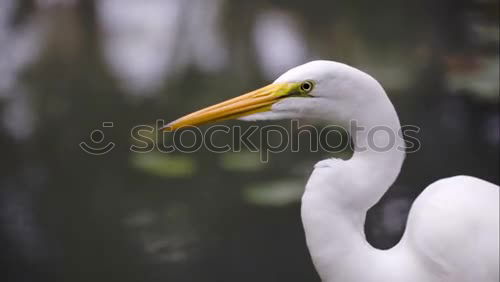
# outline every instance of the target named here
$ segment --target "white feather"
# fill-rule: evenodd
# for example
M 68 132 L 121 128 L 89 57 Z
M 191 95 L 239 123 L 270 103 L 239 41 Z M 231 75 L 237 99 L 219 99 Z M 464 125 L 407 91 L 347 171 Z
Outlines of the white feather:
M 345 161 L 333 159 L 324 160 L 317 164 L 308 182 L 302 201 L 302 216 L 307 242 L 315 266 L 323 282 L 499 282 L 499 190 L 497 185 L 470 176 L 459 176 L 443 179 L 432 184 L 417 198 L 410 212 L 405 233 L 400 243 L 389 250 L 378 250 L 369 245 L 364 236 L 364 223 L 367 210 L 374 205 L 393 183 L 398 175 L 405 156 L 403 139 L 397 138 L 390 149 L 380 152 L 370 147 L 370 143 L 385 142 L 389 139 L 383 134 L 368 135 L 367 130 L 376 126 L 383 126 L 398 133 L 400 125 L 396 111 L 380 84 L 369 75 L 344 64 L 327 61 L 314 61 L 290 70 L 277 79 L 275 83 L 313 80 L 317 83 L 311 94 L 314 98 L 287 98 L 274 105 L 270 111 L 249 116 L 241 120 L 255 120 L 289 118 L 310 118 L 333 121 L 349 130 L 352 121 L 366 130 L 349 132 L 357 147 L 351 159 Z

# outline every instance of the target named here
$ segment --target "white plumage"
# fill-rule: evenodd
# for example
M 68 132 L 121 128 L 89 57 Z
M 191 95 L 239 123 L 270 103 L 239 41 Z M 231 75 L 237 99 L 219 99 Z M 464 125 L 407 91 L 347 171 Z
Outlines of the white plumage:
M 437 181 L 428 186 L 413 204 L 408 219 L 406 230 L 401 241 L 390 250 L 380 250 L 373 248 L 365 239 L 364 226 L 366 211 L 377 202 L 394 181 L 399 173 L 405 154 L 403 140 L 399 139 L 388 151 L 380 152 L 369 147 L 370 143 L 389 144 L 386 134 L 373 135 L 374 140 L 369 140 L 367 130 L 350 133 L 357 147 L 362 147 L 367 150 L 356 150 L 350 160 L 329 159 L 317 163 L 307 185 L 302 200 L 302 217 L 308 245 L 314 264 L 323 281 L 328 282 L 476 282 L 499 282 L 499 186 L 470 176 L 456 176 Z M 385 92 L 376 80 L 361 71 L 340 63 L 324 61 L 315 61 L 295 68 L 282 75 L 276 82 L 302 81 L 308 79 L 316 81 L 316 86 L 310 94 L 316 99 L 290 98 L 274 105 L 267 117 L 312 118 L 331 121 L 348 129 L 350 121 L 356 121 L 357 126 L 368 128 L 383 126 L 398 132 L 400 125 L 397 115 Z
M 405 156 L 404 140 L 397 137 L 401 126 L 394 108 L 384 90 L 376 80 L 364 72 L 340 63 L 329 61 L 314 61 L 290 70 L 268 86 L 186 116 L 167 125 L 166 129 L 174 130 L 181 127 L 232 118 L 251 120 L 294 118 L 318 119 L 342 126 L 348 130 L 355 145 L 353 156 L 349 160 L 329 159 L 318 162 L 307 184 L 302 200 L 301 213 L 308 247 L 315 267 L 324 282 L 499 282 L 499 189 L 497 185 L 469 176 L 456 176 L 440 180 L 428 186 L 412 205 L 405 232 L 400 242 L 390 250 L 377 250 L 366 241 L 364 230 L 365 217 L 369 208 L 376 204 L 398 176 Z

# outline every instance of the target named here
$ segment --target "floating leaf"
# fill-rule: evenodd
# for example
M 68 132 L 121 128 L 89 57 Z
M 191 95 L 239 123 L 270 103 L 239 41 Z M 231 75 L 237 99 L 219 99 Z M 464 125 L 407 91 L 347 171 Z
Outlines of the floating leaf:
M 304 189 L 305 184 L 302 181 L 286 179 L 285 180 L 259 183 L 246 187 L 243 191 L 243 196 L 246 201 L 253 204 L 265 206 L 284 206 L 288 204 L 300 202 Z
M 188 177 L 193 175 L 196 170 L 196 165 L 194 159 L 188 155 L 176 155 L 157 153 L 134 153 L 131 158 L 131 165 L 136 168 L 157 176 L 170 177 Z
M 244 152 L 231 152 L 225 153 L 221 155 L 221 165 L 223 169 L 230 171 L 256 171 L 260 170 L 265 167 L 265 163 L 261 161 L 260 157 L 260 153 L 256 152 L 242 151 Z

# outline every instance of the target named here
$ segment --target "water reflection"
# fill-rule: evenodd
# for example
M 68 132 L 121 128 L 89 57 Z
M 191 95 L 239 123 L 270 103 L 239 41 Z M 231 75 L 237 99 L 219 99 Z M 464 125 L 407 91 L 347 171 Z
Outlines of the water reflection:
M 137 94 L 151 93 L 160 87 L 169 73 L 176 68 L 173 51 L 178 48 L 179 26 L 182 5 L 183 1 L 172 0 L 168 1 L 132 1 L 110 0 L 97 2 L 97 12 L 102 34 L 104 55 L 106 60 L 124 87 Z
M 200 241 L 195 222 L 193 222 L 189 207 L 184 203 L 173 203 L 165 207 L 160 214 L 151 210 L 139 210 L 124 218 L 123 222 L 126 228 L 130 230 L 131 238 L 133 242 L 138 242 L 145 256 L 150 258 L 155 264 L 168 263 L 183 263 L 200 255 L 198 252 L 200 247 Z M 160 230 L 158 226 L 164 226 Z
M 258 14 L 255 19 L 255 23 L 253 32 L 256 51 L 258 57 L 258 61 L 267 80 L 273 80 L 282 73 L 295 66 L 305 63 L 310 56 L 307 48 L 306 41 L 300 30 L 299 22 L 294 20 L 293 16 L 285 11 L 269 9 Z
M 194 65 L 203 71 L 212 72 L 220 70 L 226 62 L 226 52 L 224 42 L 218 28 L 218 17 L 221 7 L 221 1 L 213 0 L 208 1 L 198 0 L 183 1 L 179 0 L 131 1 L 111 0 L 97 2 L 97 11 L 102 34 L 104 55 L 107 61 L 125 89 L 137 95 L 151 94 L 158 90 L 169 77 L 180 72 L 190 65 Z
M 43 26 L 41 22 L 35 18 L 31 17 L 21 24 L 13 25 L 14 17 L 14 13 L 16 10 L 16 0 L 5 0 L 0 3 L 0 45 L 2 49 L 2 56 L 0 60 L 0 97 L 5 96 L 10 97 L 13 93 L 9 92 L 19 83 L 18 76 L 26 66 L 34 61 L 39 54 L 42 40 L 43 40 Z
M 20 140 L 24 140 L 30 137 L 34 129 L 34 116 L 29 100 L 28 94 L 19 89 L 22 87 L 17 87 L 17 89 L 13 89 L 9 92 L 14 94 L 14 96 L 10 98 L 4 110 L 2 118 L 4 128 L 10 133 L 13 138 Z

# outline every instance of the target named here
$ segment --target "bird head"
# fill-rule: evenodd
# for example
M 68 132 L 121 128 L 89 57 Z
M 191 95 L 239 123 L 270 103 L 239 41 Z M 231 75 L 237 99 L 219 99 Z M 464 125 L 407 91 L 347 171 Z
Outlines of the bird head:
M 249 121 L 303 118 L 325 120 L 338 120 L 341 124 L 351 116 L 353 111 L 359 109 L 360 101 L 364 104 L 369 103 L 369 97 L 365 97 L 367 92 L 373 92 L 373 84 L 381 88 L 377 82 L 367 74 L 344 64 L 330 61 L 313 61 L 303 65 L 293 68 L 282 75 L 271 84 L 229 100 L 205 108 L 182 117 L 166 125 L 163 129 L 172 131 L 187 126 L 193 126 L 225 120 L 238 119 Z

